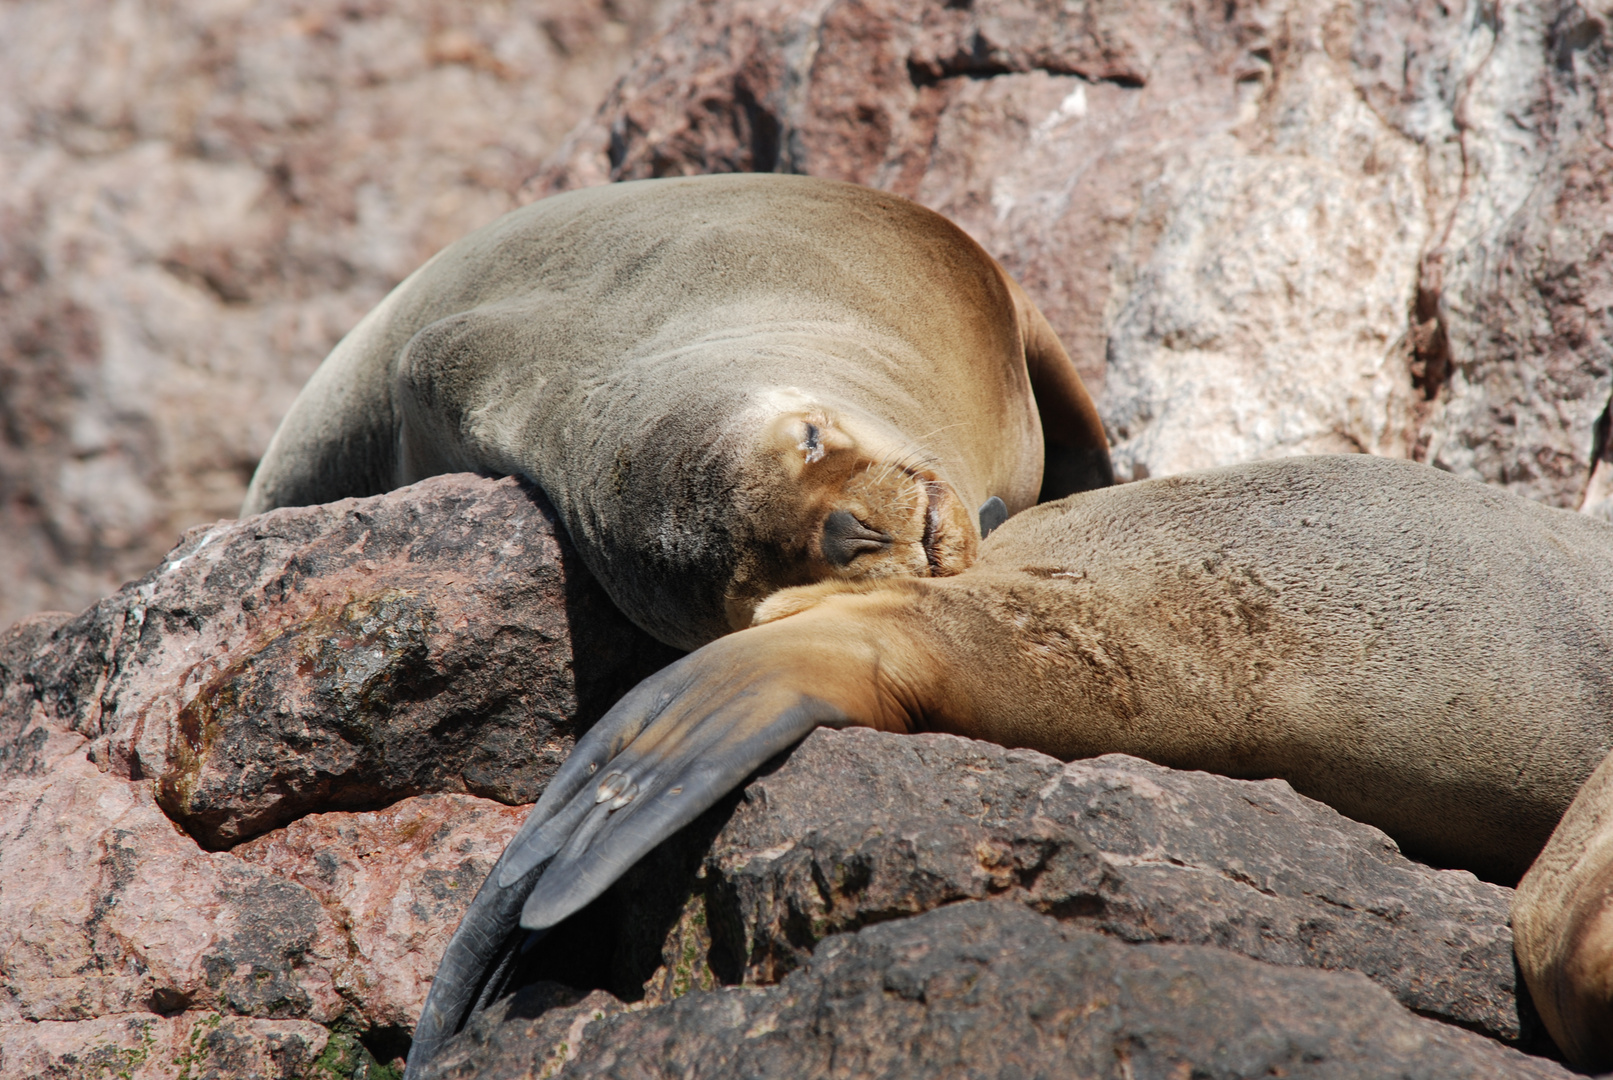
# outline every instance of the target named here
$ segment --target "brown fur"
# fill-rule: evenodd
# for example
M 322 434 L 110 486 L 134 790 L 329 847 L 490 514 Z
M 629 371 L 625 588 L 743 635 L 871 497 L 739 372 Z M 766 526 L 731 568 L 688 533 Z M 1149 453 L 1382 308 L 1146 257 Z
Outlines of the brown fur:
M 568 193 L 519 210 L 444 250 L 397 288 L 330 355 L 293 406 L 255 476 L 242 513 L 380 492 L 447 470 L 523 475 L 549 494 L 588 564 L 625 612 L 661 639 L 688 649 L 748 622 L 756 603 L 778 588 L 824 579 L 955 572 L 971 562 L 979 538 L 974 509 L 995 494 L 1014 512 L 1036 502 L 1045 455 L 1053 494 L 1108 481 L 1106 441 L 1090 400 L 1047 323 L 994 261 L 956 226 L 911 202 L 862 187 L 800 177 L 750 175 L 635 182 Z M 850 560 L 825 546 L 825 520 L 842 509 L 889 543 L 854 545 Z
M 1571 1062 L 1587 1070 L 1604 1071 L 1613 1067 L 1613 759 L 1605 760 L 1580 791 L 1537 860 L 1519 884 L 1512 906 L 1515 948 L 1520 968 L 1544 1023 Z
M 830 583 L 782 593 L 758 609 L 759 632 L 878 653 L 878 677 L 858 685 L 862 696 L 834 703 L 850 717 L 877 716 L 881 726 L 947 731 L 1070 757 L 1125 751 L 1165 764 L 1242 776 L 1277 776 L 1354 817 L 1378 825 L 1419 855 L 1509 881 L 1528 867 L 1580 786 L 1613 746 L 1613 527 L 1422 467 L 1369 457 L 1289 459 L 1150 481 L 1087 493 L 1019 515 L 991 536 L 974 567 L 953 578 L 846 587 Z M 810 688 L 839 660 L 798 663 L 769 677 Z M 891 699 L 905 703 L 893 724 Z M 732 640 L 734 658 L 748 635 Z

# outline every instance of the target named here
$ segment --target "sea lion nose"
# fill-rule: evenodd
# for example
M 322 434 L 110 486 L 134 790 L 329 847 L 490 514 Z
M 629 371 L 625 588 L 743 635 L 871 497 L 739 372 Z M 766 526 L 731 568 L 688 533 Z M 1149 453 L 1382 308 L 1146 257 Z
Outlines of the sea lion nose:
M 824 557 L 835 566 L 844 567 L 857 555 L 884 550 L 889 547 L 891 541 L 888 535 L 869 529 L 848 511 L 839 510 L 831 513 L 826 520 L 823 528 L 822 549 Z

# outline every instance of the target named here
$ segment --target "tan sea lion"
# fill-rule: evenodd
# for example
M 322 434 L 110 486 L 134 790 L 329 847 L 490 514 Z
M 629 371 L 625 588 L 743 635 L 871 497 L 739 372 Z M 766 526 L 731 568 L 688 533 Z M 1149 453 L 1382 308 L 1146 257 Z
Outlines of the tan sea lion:
M 416 1054 L 427 1058 L 497 986 L 515 923 L 540 933 L 583 906 L 646 852 L 815 726 L 863 724 L 897 732 L 944 731 L 1072 758 L 1114 752 L 1241 777 L 1276 777 L 1358 819 L 1382 827 L 1414 855 L 1511 881 L 1531 863 L 1578 789 L 1613 747 L 1613 526 L 1401 460 L 1352 456 L 1293 458 L 1157 479 L 1080 494 L 1018 515 L 993 534 L 971 567 L 954 577 L 823 583 L 781 592 L 758 607 L 756 626 L 713 642 L 639 685 L 581 740 L 481 889 L 447 950 L 417 1030 Z
M 343 340 L 315 373 L 278 431 L 252 482 L 242 514 L 385 491 L 440 472 L 467 471 L 524 476 L 546 492 L 587 564 L 627 615 L 665 642 L 690 649 L 750 622 L 756 604 L 777 589 L 820 580 L 956 573 L 973 560 L 982 525 L 1037 501 L 1113 481 L 1102 424 L 1071 362 L 1035 305 L 972 239 L 941 216 L 896 196 L 852 185 L 797 176 L 735 175 L 633 182 L 569 192 L 517 210 L 445 249 L 399 286 Z
M 1518 886 L 1512 905 L 1514 943 L 1519 967 L 1547 1030 L 1573 1064 L 1588 1071 L 1603 1072 L 1613 1068 L 1613 759 L 1605 760 L 1580 790 L 1545 847 Z

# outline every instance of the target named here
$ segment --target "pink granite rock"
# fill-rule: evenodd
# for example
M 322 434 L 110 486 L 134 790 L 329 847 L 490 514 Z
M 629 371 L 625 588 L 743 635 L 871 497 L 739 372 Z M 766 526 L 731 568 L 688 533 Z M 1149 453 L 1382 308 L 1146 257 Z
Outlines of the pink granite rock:
M 0 1076 L 94 1076 L 102 1061 L 133 1068 L 132 1076 L 174 1076 L 175 1054 L 187 1048 L 236 1065 L 190 1076 L 302 1076 L 323 1050 L 327 1024 L 363 1036 L 385 1060 L 401 1056 L 449 932 L 526 810 L 458 794 L 406 799 L 380 812 L 314 814 L 231 852 L 204 852 L 160 812 L 151 781 L 130 781 L 97 770 L 78 750 L 44 762 L 40 775 L 14 779 L 0 789 L 0 1052 Z M 335 1053 L 357 1059 L 368 1051 L 346 1035 Z
M 314 814 L 232 849 L 232 856 L 310 891 L 347 935 L 348 961 L 338 979 L 340 993 L 357 1009 L 364 1027 L 412 1030 L 440 958 L 459 917 L 501 851 L 525 817 L 529 807 L 509 807 L 463 794 L 413 797 L 380 811 Z
M 573 555 L 542 496 L 514 481 L 447 475 L 377 498 L 285 511 L 194 531 L 156 571 L 75 618 L 56 612 L 20 622 L 0 637 L 0 1028 L 6 1059 L 47 1075 L 91 1077 L 103 1065 L 142 1076 L 179 1075 L 176 1054 L 207 1051 L 213 1074 L 197 1058 L 189 1076 L 303 1076 L 323 1054 L 331 1076 L 402 1055 L 443 947 L 466 904 L 527 809 L 505 803 L 531 801 L 579 731 L 637 680 L 677 655 L 628 624 Z
M 657 24 L 660 0 L 507 0 L 469 5 L 429 1 L 269 0 L 247 4 L 142 0 L 23 0 L 0 7 L 0 627 L 43 607 L 80 609 L 156 563 L 185 528 L 235 513 L 254 464 L 298 388 L 325 353 L 386 291 L 434 251 L 518 204 L 515 191 L 615 80 L 631 49 Z
M 314 810 L 372 806 L 428 791 L 466 791 L 512 803 L 531 802 L 565 755 L 577 732 L 637 681 L 678 655 L 629 624 L 578 561 L 541 496 L 515 482 L 451 475 L 376 498 L 294 509 L 193 531 L 157 570 L 42 638 L 38 626 L 16 632 L 35 650 L 0 693 L 0 745 L 11 744 L 0 760 L 8 772 L 35 772 L 29 748 L 56 729 L 90 738 L 89 756 L 118 777 L 157 780 L 157 797 L 173 819 L 209 848 L 219 849 Z
M 101 1080 L 111 1076 L 127 1080 L 162 1080 L 183 1075 L 187 1080 L 300 1080 L 305 1077 L 351 1075 L 356 1052 L 351 1038 L 333 1037 L 327 1029 L 307 1021 L 250 1019 L 210 1013 L 193 1013 L 174 1017 L 134 1014 L 113 1015 L 87 1021 L 0 1024 L 0 1075 L 37 1080 Z
M 7 992 L 6 1011 L 17 1019 L 71 1021 L 132 1012 L 172 1013 L 195 1008 L 266 1018 L 333 1022 L 348 1009 L 337 989 L 337 974 L 349 957 L 344 933 L 308 890 L 228 854 L 204 853 L 157 808 L 151 781 L 132 782 L 102 773 L 78 751 L 52 763 L 43 775 L 13 781 L 0 789 L 0 968 Z

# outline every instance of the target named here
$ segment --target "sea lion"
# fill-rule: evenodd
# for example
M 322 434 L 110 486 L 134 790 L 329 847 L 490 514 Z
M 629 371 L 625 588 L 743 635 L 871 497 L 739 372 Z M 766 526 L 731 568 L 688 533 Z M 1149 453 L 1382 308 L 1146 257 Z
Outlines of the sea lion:
M 1605 759 L 1580 790 L 1541 853 L 1519 884 L 1511 906 L 1515 950 L 1520 970 L 1547 1030 L 1571 1062 L 1585 1071 L 1604 1072 L 1613 1067 L 1613 759 Z
M 387 296 L 329 355 L 293 405 L 253 478 L 242 514 L 377 493 L 450 470 L 524 476 L 547 493 L 587 565 L 627 616 L 663 641 L 688 650 L 749 623 L 756 605 L 779 588 L 828 579 L 953 574 L 972 562 L 982 528 L 975 507 L 991 521 L 1046 499 L 1112 481 L 1106 440 L 1093 403 L 1048 323 L 991 256 L 947 219 L 893 194 L 796 175 L 728 175 L 622 183 L 562 194 L 513 212 L 440 252 Z
M 598 895 L 633 862 L 815 726 L 866 725 L 897 732 L 944 731 L 1071 758 L 1114 752 L 1241 777 L 1274 777 L 1394 836 L 1411 854 L 1511 881 L 1533 860 L 1577 790 L 1613 747 L 1613 527 L 1419 465 L 1365 456 L 1291 458 L 1157 479 L 1080 494 L 1015 516 L 994 533 L 970 568 L 953 577 L 822 583 L 779 592 L 757 608 L 755 626 L 711 643 L 637 686 L 579 742 L 474 899 L 446 953 L 417 1030 L 416 1054 L 423 1060 L 498 988 L 515 924 L 542 933 Z

